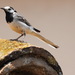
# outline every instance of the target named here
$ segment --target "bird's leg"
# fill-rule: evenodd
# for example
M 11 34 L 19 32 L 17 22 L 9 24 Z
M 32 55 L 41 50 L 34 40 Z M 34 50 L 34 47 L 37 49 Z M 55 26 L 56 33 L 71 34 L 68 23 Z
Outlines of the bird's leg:
M 27 34 L 24 33 L 22 34 L 17 38 L 15 39 L 9 39 L 12 41 L 18 41 L 18 39 L 22 37 L 24 35 L 25 36 Z
M 24 33 L 23 34 L 25 39 L 26 34 Z
M 25 34 L 21 34 L 18 38 L 15 39 L 17 40 L 23 36 Z
M 22 34 L 17 38 L 16 37 L 17 40 L 23 36 L 26 36 L 25 32 Z

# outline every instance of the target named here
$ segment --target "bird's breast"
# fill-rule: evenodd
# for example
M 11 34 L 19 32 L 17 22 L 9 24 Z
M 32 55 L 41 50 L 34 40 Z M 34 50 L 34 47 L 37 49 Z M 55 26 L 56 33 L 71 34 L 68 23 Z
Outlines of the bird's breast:
M 14 31 L 21 34 L 24 33 L 28 33 L 29 35 L 32 31 L 31 28 L 24 23 L 16 21 L 12 21 L 14 22 L 9 23 L 10 28 Z

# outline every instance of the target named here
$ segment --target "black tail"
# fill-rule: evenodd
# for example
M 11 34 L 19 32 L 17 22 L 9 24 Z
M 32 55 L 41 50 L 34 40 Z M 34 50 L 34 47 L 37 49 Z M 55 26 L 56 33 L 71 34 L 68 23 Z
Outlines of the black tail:
M 41 31 L 35 28 L 33 28 L 36 32 L 40 32 Z

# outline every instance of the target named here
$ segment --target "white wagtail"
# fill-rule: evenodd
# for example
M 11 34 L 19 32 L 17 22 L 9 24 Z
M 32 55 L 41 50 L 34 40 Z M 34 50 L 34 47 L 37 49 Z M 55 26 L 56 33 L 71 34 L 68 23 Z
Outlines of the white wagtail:
M 16 10 L 15 11 L 12 7 L 8 6 L 5 6 L 7 7 L 0 8 L 3 9 L 5 11 L 6 17 L 6 21 L 10 27 L 11 29 L 20 34 L 22 34 L 15 40 L 17 40 L 24 35 L 29 34 L 33 35 L 37 37 L 45 42 L 51 46 L 55 48 L 57 48 L 59 47 L 52 42 L 45 38 L 39 34 L 40 32 L 41 31 L 37 29 L 32 26 L 31 25 L 28 21 L 18 14 Z

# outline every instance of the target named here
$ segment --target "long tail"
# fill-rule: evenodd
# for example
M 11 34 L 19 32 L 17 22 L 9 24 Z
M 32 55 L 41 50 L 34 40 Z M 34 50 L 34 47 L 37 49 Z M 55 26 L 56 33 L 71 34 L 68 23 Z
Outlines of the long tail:
M 60 46 L 55 45 L 54 43 L 49 40 L 45 38 L 39 34 L 35 32 L 32 32 L 32 36 L 33 35 L 37 37 L 45 42 L 54 48 L 58 48 Z

